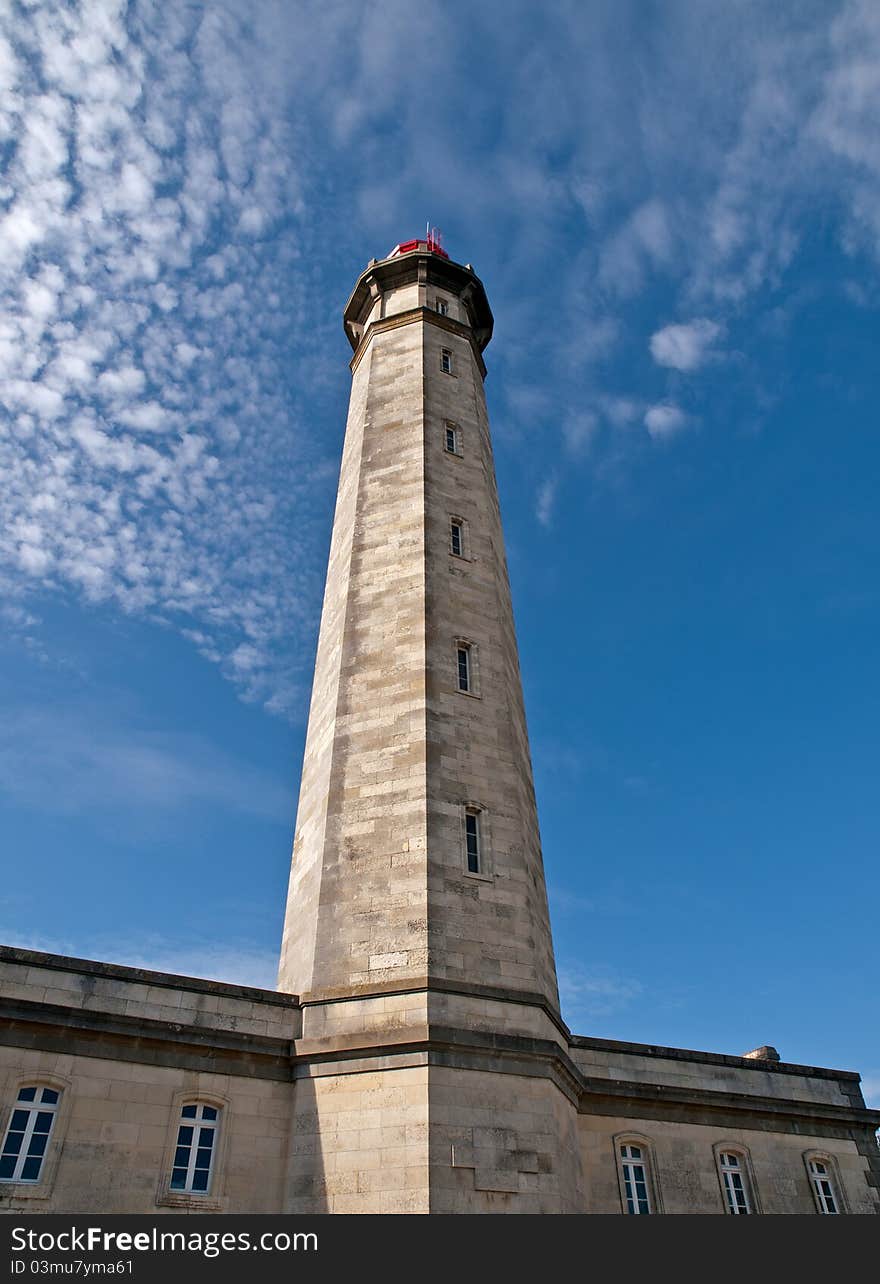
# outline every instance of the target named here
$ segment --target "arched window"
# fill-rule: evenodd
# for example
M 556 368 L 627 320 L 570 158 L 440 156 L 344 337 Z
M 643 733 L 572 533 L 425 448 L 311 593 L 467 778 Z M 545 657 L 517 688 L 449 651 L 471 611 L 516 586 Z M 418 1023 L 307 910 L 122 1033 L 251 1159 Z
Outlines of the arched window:
M 820 1214 L 839 1214 L 844 1211 L 842 1200 L 842 1190 L 836 1164 L 831 1156 L 812 1152 L 808 1152 L 804 1157 L 817 1210 Z
M 620 1135 L 614 1138 L 615 1150 L 623 1211 L 628 1214 L 649 1214 L 661 1211 L 655 1164 L 650 1141 L 644 1137 L 632 1135 Z
M 189 1102 L 182 1105 L 169 1188 L 172 1192 L 203 1194 L 209 1193 L 217 1146 L 217 1137 L 220 1120 L 220 1110 L 217 1106 L 196 1102 Z
M 56 1119 L 61 1097 L 61 1090 L 41 1085 L 25 1085 L 19 1089 L 0 1152 L 0 1181 L 11 1182 L 36 1183 L 40 1181 L 47 1149 Z
M 751 1214 L 757 1211 L 749 1157 L 746 1151 L 740 1147 L 735 1148 L 723 1144 L 715 1147 L 716 1160 L 726 1211 L 733 1215 Z

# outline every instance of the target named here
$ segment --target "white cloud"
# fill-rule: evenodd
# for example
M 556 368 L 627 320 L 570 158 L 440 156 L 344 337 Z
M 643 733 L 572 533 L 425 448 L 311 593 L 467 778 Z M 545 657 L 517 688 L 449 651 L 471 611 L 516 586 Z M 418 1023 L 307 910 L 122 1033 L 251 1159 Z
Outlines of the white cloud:
M 290 332 L 303 299 L 296 297 L 297 234 L 288 197 L 299 183 L 278 86 L 259 64 L 265 53 L 242 28 L 233 9 L 171 9 L 152 0 L 73 7 L 51 0 L 32 9 L 28 25 L 0 12 L 0 139 L 7 137 L 7 186 L 0 195 L 0 367 L 10 428 L 0 435 L 0 572 L 9 593 L 68 588 L 207 638 L 202 648 L 247 695 L 286 710 L 298 696 L 298 625 L 306 603 L 316 605 L 320 571 L 290 564 L 292 517 L 309 528 L 309 479 L 320 462 L 311 437 L 298 433 L 279 333 Z M 38 499 L 52 517 L 35 532 L 15 533 Z M 299 351 L 305 361 L 316 342 L 304 338 Z
M 430 9 L 396 6 L 392 22 L 358 5 L 303 2 L 296 25 L 284 4 L 208 6 L 100 3 L 79 8 L 48 0 L 28 10 L 28 23 L 0 17 L 0 132 L 9 171 L 0 182 L 0 374 L 10 418 L 0 445 L 0 567 L 18 582 L 100 595 L 126 611 L 161 617 L 194 639 L 248 695 L 277 707 L 288 705 L 304 619 L 317 609 L 323 558 L 290 559 L 294 513 L 298 548 L 312 519 L 310 491 L 324 464 L 290 392 L 296 379 L 313 394 L 339 375 L 336 350 L 319 351 L 332 325 L 321 278 L 342 253 L 367 257 L 397 239 L 399 211 L 425 202 L 456 225 L 464 257 L 483 257 L 500 324 L 491 359 L 509 384 L 535 370 L 533 395 L 506 397 L 516 418 L 585 404 L 585 366 L 590 365 L 589 404 L 617 428 L 643 419 L 654 436 L 679 430 L 686 422 L 676 407 L 603 406 L 602 365 L 627 352 L 627 301 L 661 283 L 674 289 L 680 307 L 717 325 L 781 278 L 817 212 L 850 252 L 880 251 L 880 159 L 878 155 L 880 12 L 869 0 L 843 0 L 829 15 L 773 9 L 755 35 L 754 4 L 737 0 L 706 25 L 687 4 L 669 4 L 647 36 L 644 73 L 634 80 L 628 20 L 609 28 L 604 6 L 584 6 L 549 27 L 532 11 L 487 4 L 468 27 L 442 26 L 450 56 L 439 70 L 431 47 L 440 22 Z M 5 534 L 39 492 L 56 502 L 42 567 Z M 656 359 L 674 369 L 697 369 L 711 349 L 692 329 L 674 340 L 666 328 Z M 481 131 L 461 134 L 464 93 L 494 130 L 490 150 Z M 587 420 L 575 418 L 564 429 L 567 449 L 586 454 Z M 486 75 L 475 84 L 468 57 L 475 46 L 492 52 Z M 115 548 L 116 559 L 97 565 L 83 551 L 95 542 Z M 550 522 L 556 483 L 542 486 L 538 516 Z M 258 664 L 243 666 L 231 659 L 243 644 L 257 648 Z M 316 504 L 332 504 L 330 482 Z M 619 432 L 608 450 L 624 454 Z
M 688 416 L 678 407 L 671 404 L 657 404 L 650 407 L 645 413 L 644 422 L 647 429 L 652 438 L 659 439 L 670 437 L 683 430 L 688 425 Z
M 100 394 L 107 397 L 127 397 L 139 395 L 143 389 L 146 381 L 142 371 L 132 366 L 126 366 L 119 369 L 104 371 L 97 380 L 97 389 Z
M 545 480 L 539 488 L 536 501 L 536 517 L 540 524 L 546 527 L 550 525 L 556 498 L 558 482 L 554 476 Z
M 699 318 L 689 323 L 668 325 L 654 333 L 650 340 L 650 352 L 658 364 L 685 372 L 695 371 L 709 359 L 713 343 L 721 332 L 721 326 L 707 318 Z

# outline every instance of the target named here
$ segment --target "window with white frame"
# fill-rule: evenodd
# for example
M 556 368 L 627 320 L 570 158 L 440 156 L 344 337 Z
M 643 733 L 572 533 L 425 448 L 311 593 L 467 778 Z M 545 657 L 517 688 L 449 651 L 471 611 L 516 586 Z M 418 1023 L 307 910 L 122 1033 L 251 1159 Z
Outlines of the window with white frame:
M 648 1159 L 643 1146 L 632 1143 L 622 1143 L 619 1147 L 620 1166 L 626 1213 L 632 1214 L 650 1214 L 652 1210 L 649 1191 Z
M 438 314 L 444 316 L 448 315 L 448 301 L 438 296 L 435 301 L 435 309 Z
M 440 360 L 440 364 L 441 372 L 448 374 L 453 374 L 453 355 L 451 351 L 445 348 L 441 349 Z
M 474 682 L 472 655 L 472 648 L 470 644 L 461 641 L 456 644 L 457 687 L 461 693 L 473 694 Z
M 187 1103 L 182 1106 L 169 1189 L 174 1192 L 205 1194 L 209 1192 L 216 1151 L 220 1112 L 217 1107 L 202 1103 Z
M 48 1145 L 56 1119 L 61 1097 L 59 1090 L 38 1085 L 21 1086 L 11 1113 L 0 1156 L 0 1181 L 13 1182 L 36 1183 L 40 1180 Z
M 482 839 L 480 813 L 477 808 L 466 808 L 464 817 L 465 823 L 465 846 L 466 868 L 470 874 L 482 874 Z
M 465 524 L 462 518 L 455 517 L 450 517 L 450 551 L 452 555 L 462 558 L 465 556 Z
M 810 1158 L 807 1163 L 818 1211 L 822 1214 L 840 1214 L 840 1202 L 830 1162 L 823 1158 Z
M 444 440 L 446 453 L 461 455 L 461 435 L 460 430 L 457 425 L 447 421 L 444 426 Z
M 741 1153 L 726 1150 L 718 1153 L 719 1170 L 728 1212 L 732 1214 L 751 1214 L 753 1210 L 745 1158 Z

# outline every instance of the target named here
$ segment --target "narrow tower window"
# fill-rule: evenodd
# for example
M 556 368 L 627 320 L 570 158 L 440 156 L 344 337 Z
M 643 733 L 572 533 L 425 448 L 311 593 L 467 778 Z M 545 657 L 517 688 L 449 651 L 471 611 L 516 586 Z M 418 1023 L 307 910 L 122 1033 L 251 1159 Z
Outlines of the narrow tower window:
M 467 809 L 465 813 L 465 840 L 467 869 L 469 873 L 477 874 L 481 872 L 481 841 L 479 812 L 475 809 Z
M 464 525 L 461 519 L 452 517 L 450 520 L 450 550 L 453 555 L 457 557 L 464 557 Z
M 752 1205 L 750 1197 L 744 1156 L 735 1152 L 725 1151 L 719 1154 L 719 1169 L 728 1212 L 735 1215 L 752 1213 Z
M 808 1161 L 808 1168 L 819 1214 L 839 1214 L 840 1210 L 838 1198 L 830 1165 L 826 1160 L 814 1158 Z
M 452 374 L 453 370 L 453 356 L 451 350 L 445 349 L 441 349 L 440 360 L 440 368 L 443 373 Z
M 632 1144 L 621 1144 L 620 1149 L 621 1170 L 626 1204 L 626 1212 L 632 1214 L 649 1214 L 651 1210 L 648 1185 L 647 1160 L 642 1147 Z
M 470 693 L 472 688 L 471 646 L 459 643 L 457 647 L 457 675 L 459 691 Z
M 461 442 L 460 431 L 457 426 L 449 422 L 445 423 L 445 450 L 449 453 L 461 455 Z
M 182 1107 L 169 1190 L 202 1194 L 209 1192 L 216 1145 L 216 1136 L 219 1123 L 219 1109 L 213 1106 L 190 1102 Z
M 27 1086 L 20 1089 L 10 1119 L 0 1156 L 0 1181 L 36 1183 L 40 1178 L 48 1144 L 55 1121 L 61 1095 L 60 1091 L 45 1087 Z
M 448 303 L 445 299 L 438 297 L 435 301 L 435 307 L 436 311 L 439 315 L 446 316 L 448 315 Z

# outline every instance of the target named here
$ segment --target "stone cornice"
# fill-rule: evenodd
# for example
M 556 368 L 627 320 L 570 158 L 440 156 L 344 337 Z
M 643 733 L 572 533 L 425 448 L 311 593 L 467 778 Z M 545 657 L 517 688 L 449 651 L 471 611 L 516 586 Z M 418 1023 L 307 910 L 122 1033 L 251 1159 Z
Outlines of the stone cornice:
M 864 1109 L 855 1099 L 845 1105 L 684 1086 L 645 1083 L 585 1075 L 560 1045 L 548 1040 L 433 1024 L 367 1033 L 294 1041 L 234 1031 L 22 1000 L 0 1002 L 0 1042 L 4 1045 L 283 1081 L 317 1075 L 355 1073 L 384 1068 L 416 1058 L 423 1064 L 550 1078 L 576 1104 L 580 1113 L 632 1118 L 660 1119 L 753 1129 L 798 1132 L 840 1130 L 840 1136 L 869 1132 L 880 1126 L 880 1111 Z
M 131 1015 L 18 999 L 0 999 L 0 1045 L 65 1052 L 69 1054 L 198 1069 L 242 1076 L 289 1080 L 291 1047 L 291 1040 L 208 1026 L 199 1026 Z
M 848 1137 L 851 1131 L 872 1130 L 880 1126 L 880 1113 L 854 1104 L 845 1105 L 701 1088 L 585 1076 L 560 1046 L 546 1040 L 432 1025 L 295 1042 L 295 1079 L 320 1074 L 358 1073 L 388 1066 L 389 1059 L 423 1054 L 423 1063 L 519 1075 L 550 1077 L 577 1106 L 579 1113 L 618 1117 L 662 1119 L 761 1130 L 801 1131 L 837 1129 Z
M 430 976 L 422 976 L 408 979 L 310 991 L 301 996 L 300 1003 L 303 1008 L 350 1001 L 399 995 L 432 992 L 540 1008 L 558 1029 L 567 1042 L 570 1038 L 570 1032 L 558 1011 L 540 993 L 472 983 L 466 981 Z
M 853 1106 L 707 1089 L 594 1078 L 582 1078 L 579 1113 L 617 1116 L 634 1114 L 641 1118 L 701 1123 L 700 1114 L 711 1114 L 714 1122 L 722 1122 L 730 1126 L 750 1129 L 800 1131 L 803 1125 L 818 1124 L 823 1135 L 828 1127 L 876 1129 L 880 1124 L 880 1112 Z M 798 1127 L 782 1129 L 782 1120 L 796 1123 Z
M 25 966 L 83 974 L 87 976 L 209 994 L 287 1007 L 298 1007 L 298 996 L 277 991 L 162 972 L 8 946 L 0 944 L 0 962 L 8 962 Z
M 438 285 L 456 294 L 466 307 L 476 347 L 481 352 L 491 339 L 494 321 L 483 284 L 470 267 L 462 265 L 423 249 L 372 262 L 359 277 L 344 310 L 344 329 L 353 349 L 358 349 L 362 336 L 361 331 L 375 298 L 382 293 L 417 282 L 421 285 Z
M 801 1076 L 859 1083 L 861 1078 L 857 1072 L 782 1062 L 768 1062 L 738 1056 L 583 1036 L 572 1035 L 558 1012 L 539 993 L 478 985 L 463 981 L 427 976 L 384 983 L 308 992 L 301 997 L 269 990 L 172 974 L 0 945 L 0 962 L 74 973 L 100 978 L 214 995 L 291 1008 L 305 1007 L 361 999 L 431 991 L 541 1008 L 574 1050 L 581 1049 L 736 1068 L 753 1072 Z M 33 1010 L 63 1013 L 79 1010 L 34 1003 L 29 1005 Z
M 643 1057 L 692 1062 L 709 1065 L 724 1066 L 764 1073 L 769 1072 L 850 1081 L 859 1083 L 861 1077 L 857 1072 L 805 1065 L 796 1063 L 770 1062 L 755 1058 L 654 1045 L 650 1045 L 585 1036 L 571 1035 L 570 1044 L 573 1049 L 592 1049 L 604 1052 L 614 1052 Z
M 374 334 L 392 330 L 419 321 L 424 321 L 448 332 L 467 339 L 471 346 L 477 366 L 484 380 L 487 372 L 477 341 L 471 328 L 451 318 L 443 316 L 428 307 L 418 307 L 369 323 L 359 342 L 350 363 L 352 374 L 356 370 Z

